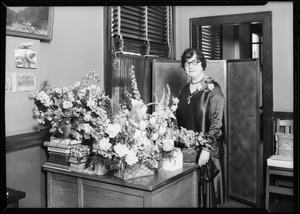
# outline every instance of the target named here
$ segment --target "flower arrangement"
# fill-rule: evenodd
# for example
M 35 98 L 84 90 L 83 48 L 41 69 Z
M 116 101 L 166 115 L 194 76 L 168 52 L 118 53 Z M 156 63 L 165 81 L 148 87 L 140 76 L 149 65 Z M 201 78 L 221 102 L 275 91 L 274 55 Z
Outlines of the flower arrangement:
M 116 172 L 121 178 L 130 178 L 130 176 L 121 177 L 129 172 L 133 175 L 136 167 L 143 166 L 152 172 L 157 169 L 158 169 L 164 156 L 171 156 L 175 149 L 174 140 L 177 138 L 178 130 L 174 123 L 175 117 L 172 111 L 168 106 L 170 97 L 170 89 L 168 86 L 164 91 L 163 96 L 159 102 L 156 98 L 156 102 L 145 105 L 138 90 L 133 65 L 130 70 L 130 76 L 132 93 L 125 92 L 126 100 L 121 104 L 117 113 L 113 117 L 112 121 L 107 127 L 105 136 L 99 142 L 95 142 L 93 146 L 93 152 L 110 158 L 110 162 L 107 162 L 107 168 Z M 155 109 L 151 114 L 147 113 L 149 105 L 155 105 Z
M 99 76 L 94 71 L 90 71 L 85 77 L 83 77 L 81 82 L 77 82 L 72 86 L 59 88 L 57 87 L 51 87 L 47 81 L 39 91 L 35 93 L 30 98 L 34 100 L 35 106 L 33 111 L 39 124 L 47 124 L 51 126 L 49 131 L 53 136 L 62 137 L 68 129 L 69 131 L 65 137 L 73 138 L 79 140 L 83 138 L 88 139 L 101 140 L 109 123 L 109 115 L 107 111 L 106 104 L 109 100 L 102 89 L 98 86 L 88 83 L 92 80 L 97 82 L 100 80 Z

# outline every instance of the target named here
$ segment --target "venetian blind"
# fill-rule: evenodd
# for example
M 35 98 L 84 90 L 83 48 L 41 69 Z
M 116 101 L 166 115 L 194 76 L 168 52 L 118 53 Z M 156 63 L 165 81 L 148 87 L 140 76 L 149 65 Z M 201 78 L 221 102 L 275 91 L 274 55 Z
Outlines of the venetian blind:
M 222 33 L 221 29 L 222 30 L 221 26 L 217 25 L 219 26 L 202 26 L 201 29 L 201 49 L 206 58 L 212 60 L 218 60 L 222 59 L 222 41 L 221 37 Z
M 111 10 L 111 34 L 113 50 L 117 52 L 137 54 L 147 56 L 155 56 L 169 58 L 171 50 L 170 39 L 171 41 L 171 10 L 170 6 L 113 6 Z

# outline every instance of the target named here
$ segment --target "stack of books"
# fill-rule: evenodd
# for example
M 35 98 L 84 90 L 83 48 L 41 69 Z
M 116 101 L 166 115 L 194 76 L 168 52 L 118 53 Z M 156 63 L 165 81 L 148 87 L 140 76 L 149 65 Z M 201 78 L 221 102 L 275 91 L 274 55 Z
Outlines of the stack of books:
M 70 170 L 73 171 L 77 172 L 81 172 L 86 168 L 88 157 L 90 153 L 90 147 L 86 145 L 75 145 L 70 148 L 70 156 L 69 160 L 70 164 Z
M 56 168 L 65 170 L 70 171 L 70 164 L 69 160 L 70 154 L 70 149 L 75 145 L 81 145 L 81 141 L 74 140 L 68 139 L 63 139 L 51 137 L 50 141 L 45 141 L 43 145 L 47 147 L 48 154 L 48 158 L 46 163 L 44 164 L 48 167 Z

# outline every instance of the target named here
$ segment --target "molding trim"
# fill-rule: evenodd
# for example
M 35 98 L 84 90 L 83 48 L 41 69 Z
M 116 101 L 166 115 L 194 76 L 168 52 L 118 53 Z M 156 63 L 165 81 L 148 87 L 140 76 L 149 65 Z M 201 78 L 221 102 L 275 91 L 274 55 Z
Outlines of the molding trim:
M 8 153 L 26 149 L 43 145 L 43 142 L 49 138 L 49 131 L 48 129 L 45 129 L 35 132 L 28 133 L 10 136 L 6 137 L 6 153 Z
M 273 120 L 276 120 L 277 118 L 282 119 L 294 119 L 294 113 L 292 112 L 284 112 L 274 111 L 273 113 L 273 117 L 272 115 Z

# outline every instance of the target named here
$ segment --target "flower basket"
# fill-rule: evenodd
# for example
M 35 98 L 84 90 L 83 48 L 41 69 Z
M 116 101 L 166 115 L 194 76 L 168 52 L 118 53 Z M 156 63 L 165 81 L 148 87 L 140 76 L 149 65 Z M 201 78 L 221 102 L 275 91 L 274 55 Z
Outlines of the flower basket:
M 196 162 L 197 152 L 195 148 L 182 148 L 183 158 L 183 162 L 186 163 L 194 163 Z
M 102 175 L 107 174 L 107 170 L 105 164 L 100 161 L 96 161 L 98 162 L 95 162 L 95 165 L 93 173 L 97 175 Z
M 182 168 L 183 166 L 183 155 L 180 149 L 181 148 L 175 148 L 174 156 L 170 158 L 169 157 L 165 157 L 163 160 L 163 165 L 162 169 L 169 171 L 174 171 Z
M 155 174 L 155 172 L 154 170 L 149 168 L 143 164 L 137 163 L 131 168 L 125 168 L 122 172 L 119 170 L 114 173 L 114 176 L 124 180 L 140 177 L 147 176 Z

